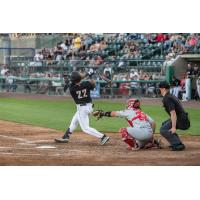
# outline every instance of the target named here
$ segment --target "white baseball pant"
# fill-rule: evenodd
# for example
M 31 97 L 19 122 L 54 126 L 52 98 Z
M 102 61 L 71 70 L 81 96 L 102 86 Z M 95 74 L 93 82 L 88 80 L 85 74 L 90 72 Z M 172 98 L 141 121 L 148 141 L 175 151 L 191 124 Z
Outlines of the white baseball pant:
M 74 115 L 72 119 L 71 123 L 69 127 L 70 128 L 70 132 L 73 132 L 77 127 L 78 123 L 79 123 L 82 130 L 84 132 L 90 135 L 94 136 L 98 138 L 102 138 L 104 134 L 89 126 L 89 114 L 92 113 L 93 109 L 92 107 L 92 103 L 88 103 L 84 105 L 78 104 L 77 105 L 77 111 Z

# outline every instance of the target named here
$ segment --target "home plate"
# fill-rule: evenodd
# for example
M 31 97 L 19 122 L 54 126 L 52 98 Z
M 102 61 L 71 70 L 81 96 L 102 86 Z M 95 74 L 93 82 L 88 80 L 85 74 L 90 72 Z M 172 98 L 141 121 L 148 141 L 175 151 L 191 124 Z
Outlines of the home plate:
M 55 146 L 45 145 L 41 146 L 39 146 L 35 148 L 44 149 L 48 149 L 57 148 Z

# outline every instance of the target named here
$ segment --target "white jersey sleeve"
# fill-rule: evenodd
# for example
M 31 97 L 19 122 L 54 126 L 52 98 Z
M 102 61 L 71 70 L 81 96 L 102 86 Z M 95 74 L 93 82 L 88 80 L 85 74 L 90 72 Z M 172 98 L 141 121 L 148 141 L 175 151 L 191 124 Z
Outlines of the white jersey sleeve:
M 118 116 L 119 117 L 124 118 L 128 118 L 129 114 L 130 116 L 129 112 L 126 111 L 128 110 L 125 110 L 121 111 L 116 111 L 116 112 Z
M 150 117 L 151 116 L 146 115 L 147 117 L 147 121 L 151 124 L 155 121 Z

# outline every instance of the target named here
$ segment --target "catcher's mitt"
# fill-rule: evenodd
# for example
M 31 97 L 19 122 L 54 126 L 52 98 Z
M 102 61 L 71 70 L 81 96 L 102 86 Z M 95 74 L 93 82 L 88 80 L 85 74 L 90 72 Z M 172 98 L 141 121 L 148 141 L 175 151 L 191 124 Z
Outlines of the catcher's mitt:
M 96 117 L 98 121 L 100 119 L 104 116 L 104 111 L 102 110 L 97 110 L 93 112 L 92 111 L 92 116 Z

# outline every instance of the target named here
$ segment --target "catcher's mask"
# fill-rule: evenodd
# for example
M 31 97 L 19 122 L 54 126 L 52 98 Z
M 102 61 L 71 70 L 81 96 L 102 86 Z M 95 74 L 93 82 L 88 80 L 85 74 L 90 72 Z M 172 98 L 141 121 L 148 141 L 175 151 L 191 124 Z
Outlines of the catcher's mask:
M 127 109 L 140 109 L 140 101 L 137 99 L 131 98 L 133 99 L 129 99 L 127 102 Z
M 70 79 L 72 83 L 77 83 L 81 81 L 81 76 L 79 72 L 77 71 L 73 71 L 71 74 L 71 75 Z

